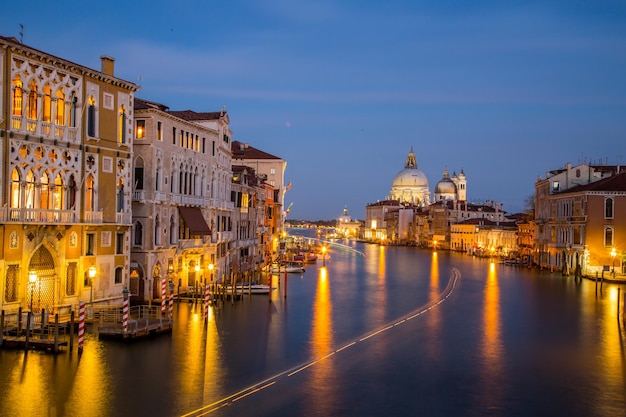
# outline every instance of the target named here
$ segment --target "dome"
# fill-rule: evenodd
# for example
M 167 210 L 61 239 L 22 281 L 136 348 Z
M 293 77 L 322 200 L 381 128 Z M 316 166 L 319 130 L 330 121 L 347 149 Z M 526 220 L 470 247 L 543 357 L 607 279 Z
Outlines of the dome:
M 404 169 L 397 174 L 393 181 L 390 194 L 391 199 L 395 199 L 402 203 L 410 203 L 423 206 L 430 203 L 430 194 L 428 180 L 426 176 L 418 167 L 412 147 L 407 156 Z
M 437 184 L 434 191 L 436 201 L 445 200 L 456 200 L 457 194 L 457 187 L 455 183 L 449 176 L 449 172 L 447 168 L 444 170 L 442 178 Z M 457 174 L 454 174 L 455 179 Z

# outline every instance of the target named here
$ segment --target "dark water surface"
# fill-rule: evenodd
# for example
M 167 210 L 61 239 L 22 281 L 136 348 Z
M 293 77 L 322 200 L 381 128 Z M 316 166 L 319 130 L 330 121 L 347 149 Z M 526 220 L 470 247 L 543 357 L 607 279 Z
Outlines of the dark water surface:
M 617 286 L 606 284 L 596 296 L 596 284 L 590 280 L 578 284 L 555 273 L 515 268 L 461 255 L 399 247 L 384 247 L 352 243 L 365 257 L 349 249 L 333 248 L 329 262 L 309 266 L 303 275 L 289 274 L 286 299 L 283 281 L 272 297 L 257 295 L 211 309 L 208 323 L 204 322 L 200 304 L 176 303 L 174 334 L 132 344 L 101 341 L 89 334 L 82 355 L 66 351 L 61 354 L 0 350 L 0 416 L 405 416 L 626 416 L 625 340 L 617 319 Z

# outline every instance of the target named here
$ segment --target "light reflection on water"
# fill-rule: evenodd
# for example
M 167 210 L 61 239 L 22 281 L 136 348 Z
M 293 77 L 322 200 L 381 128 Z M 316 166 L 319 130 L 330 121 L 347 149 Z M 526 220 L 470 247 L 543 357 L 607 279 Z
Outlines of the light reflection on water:
M 261 402 L 280 409 L 280 401 L 299 403 L 297 409 L 333 415 L 358 403 L 367 415 L 386 415 L 390 403 L 414 411 L 432 411 L 431 415 L 482 415 L 558 415 L 564 410 L 575 416 L 623 416 L 625 378 L 624 343 L 616 318 L 617 301 L 616 286 L 608 285 L 596 296 L 594 282 L 587 281 L 577 284 L 556 274 L 514 268 L 452 254 L 405 248 L 358 245 L 365 258 L 337 251 L 326 265 L 308 266 L 304 276 L 289 275 L 289 296 L 285 299 L 282 284 L 274 293 L 211 309 L 205 323 L 200 304 L 175 304 L 175 334 L 132 345 L 101 342 L 89 334 L 80 360 L 75 350 L 55 356 L 36 352 L 0 351 L 0 415 L 96 416 L 125 415 L 177 416 L 225 397 L 242 388 L 310 360 L 323 358 L 330 352 L 415 309 L 436 302 L 448 283 L 451 265 L 460 269 L 462 274 L 458 290 L 446 302 L 420 316 L 359 345 L 326 358 L 297 375 L 305 388 L 288 397 L 297 387 L 275 387 L 266 391 L 282 394 L 268 398 L 262 393 L 251 395 L 245 409 L 246 400 L 223 410 L 221 415 L 266 415 L 257 408 Z

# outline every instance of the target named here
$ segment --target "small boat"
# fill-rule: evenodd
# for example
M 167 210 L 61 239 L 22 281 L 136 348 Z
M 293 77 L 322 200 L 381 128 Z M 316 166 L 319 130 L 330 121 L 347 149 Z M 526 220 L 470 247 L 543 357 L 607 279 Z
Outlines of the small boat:
M 235 290 L 237 294 L 268 294 L 271 290 L 275 290 L 277 287 L 270 287 L 269 285 L 249 283 L 240 283 L 236 285 Z M 227 294 L 232 294 L 232 286 L 227 286 L 226 291 Z
M 301 262 L 288 262 L 288 263 L 277 265 L 279 264 L 273 264 L 269 270 L 273 273 L 280 273 L 284 272 L 293 273 L 300 273 L 305 272 L 305 268 L 303 266 Z
M 318 256 L 312 253 L 307 253 L 304 260 L 305 263 L 316 263 L 318 258 Z

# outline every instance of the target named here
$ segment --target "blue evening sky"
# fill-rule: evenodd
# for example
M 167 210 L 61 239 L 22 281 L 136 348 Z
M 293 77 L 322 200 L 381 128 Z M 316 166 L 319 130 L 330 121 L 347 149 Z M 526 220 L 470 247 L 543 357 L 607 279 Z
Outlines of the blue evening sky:
M 137 97 L 166 104 L 171 110 L 218 111 L 224 104 L 230 116 L 233 138 L 287 160 L 285 179 L 294 185 L 284 199 L 294 205 L 288 218 L 313 220 L 338 218 L 345 205 L 353 217 L 364 219 L 366 204 L 387 198 L 394 176 L 402 169 L 407 154 L 412 146 L 420 169 L 427 175 L 432 190 L 445 170 L 466 172 L 469 201 L 499 200 L 510 213 L 523 210 L 526 198 L 533 193 L 537 176 L 570 163 L 626 164 L 626 2 L 622 0 L 564 1 L 420 1 L 322 0 L 313 2 L 292 0 L 68 2 L 30 1 L 5 3 L 0 14 L 0 35 L 19 37 L 22 23 L 24 44 L 95 69 L 100 69 L 100 55 L 114 56 L 117 77 L 142 85 Z

